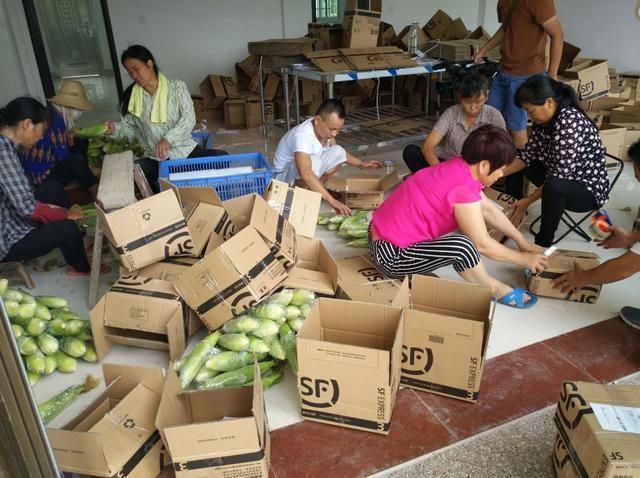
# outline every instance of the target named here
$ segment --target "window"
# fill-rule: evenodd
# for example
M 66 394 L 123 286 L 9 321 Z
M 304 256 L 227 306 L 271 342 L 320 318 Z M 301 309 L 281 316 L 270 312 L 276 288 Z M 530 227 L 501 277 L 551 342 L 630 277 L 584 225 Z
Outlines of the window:
M 315 22 L 330 23 L 340 23 L 342 18 L 344 9 L 344 0 L 312 0 L 312 15 Z

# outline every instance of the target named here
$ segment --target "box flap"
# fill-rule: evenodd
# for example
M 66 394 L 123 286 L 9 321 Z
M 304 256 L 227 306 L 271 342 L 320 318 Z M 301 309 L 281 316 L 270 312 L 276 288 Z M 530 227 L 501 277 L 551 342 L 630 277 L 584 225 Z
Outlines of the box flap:
M 103 296 L 89 314 L 93 340 L 97 355 L 100 361 L 104 359 L 104 358 L 112 348 L 112 343 L 105 337 L 106 333 L 104 324 L 105 306 L 105 296 Z
M 160 396 L 164 387 L 165 373 L 164 369 L 160 368 L 143 367 L 131 365 L 124 365 L 105 363 L 101 366 L 106 385 L 114 384 L 110 388 L 109 397 L 119 400 L 123 398 L 139 384 L 142 384 L 150 390 Z
M 201 202 L 218 206 L 222 206 L 222 202 L 213 187 L 179 187 L 164 179 L 160 179 L 159 182 L 164 190 L 170 189 L 174 191 L 183 208 L 191 205 L 195 205 Z
M 141 384 L 139 384 L 96 424 L 87 433 L 95 433 L 100 436 L 102 443 L 102 448 L 106 458 L 110 472 L 114 474 L 122 469 L 125 464 L 132 456 L 148 439 L 155 431 L 154 421 L 160 400 L 160 396 Z
M 186 348 L 186 343 L 188 340 L 189 335 L 188 326 L 188 319 L 184 314 L 182 308 L 176 309 L 170 318 L 167 322 L 167 336 L 169 348 L 169 356 L 172 361 L 176 360 L 181 357 Z
M 103 476 L 109 476 L 110 471 L 107 462 L 103 449 L 103 445 L 102 441 L 97 433 L 89 433 L 47 428 L 46 432 L 52 448 L 57 464 L 62 471 L 73 472 L 92 475 Z
M 313 239 L 298 235 L 296 245 L 298 261 L 295 267 L 289 271 L 289 275 L 284 284 L 289 287 L 306 289 L 326 295 L 333 296 L 337 290 L 338 271 L 336 262 L 324 245 L 323 241 L 317 239 Z
M 287 183 L 273 179 L 268 186 L 263 196 L 267 203 L 294 226 L 296 233 L 308 237 L 314 237 L 317 223 L 317 218 L 320 208 L 322 197 L 319 193 L 298 187 L 290 187 Z

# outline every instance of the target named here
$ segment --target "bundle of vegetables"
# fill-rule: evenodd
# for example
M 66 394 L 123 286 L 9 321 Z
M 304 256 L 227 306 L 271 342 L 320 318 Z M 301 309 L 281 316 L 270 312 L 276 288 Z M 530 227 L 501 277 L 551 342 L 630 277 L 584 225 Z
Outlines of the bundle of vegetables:
M 96 378 L 90 375 L 88 375 L 84 383 L 71 386 L 38 406 L 39 412 L 42 422 L 46 425 L 64 410 L 72 404 L 80 395 L 93 389 L 101 382 Z
M 89 139 L 88 153 L 89 165 L 93 167 L 100 168 L 105 154 L 112 154 L 119 153 L 124 151 L 131 150 L 135 156 L 141 156 L 143 153 L 143 148 L 137 142 L 131 143 L 126 139 L 116 139 L 105 135 L 106 131 L 106 125 L 100 124 L 88 127 L 76 129 L 75 133 L 77 136 Z
M 69 310 L 65 299 L 53 296 L 32 296 L 24 290 L 9 288 L 7 278 L 0 280 L 0 293 L 6 310 L 12 324 L 12 331 L 23 360 L 31 385 L 35 384 L 41 375 L 48 375 L 57 370 L 66 373 L 75 372 L 78 358 L 88 362 L 97 362 L 97 356 L 92 340 L 90 323 Z
M 368 231 L 370 220 L 368 211 L 357 211 L 351 216 L 345 216 L 332 212 L 320 213 L 318 217 L 317 224 L 326 226 L 330 231 L 336 231 L 338 237 L 348 240 L 347 245 L 352 247 L 369 248 Z
M 97 216 L 96 206 L 92 203 L 90 204 L 82 205 L 74 204 L 71 209 L 77 209 L 83 211 L 83 218 L 76 221 L 78 225 L 84 228 L 95 228 L 96 224 Z
M 219 330 L 214 332 L 201 341 L 190 354 L 184 356 L 174 364 L 183 389 L 210 389 L 248 385 L 253 384 L 253 358 L 254 352 L 259 362 L 263 388 L 266 389 L 282 380 L 284 373 L 283 366 L 286 361 L 293 371 L 297 372 L 296 334 L 308 314 L 315 299 L 315 294 L 305 289 L 284 289 L 271 296 L 256 307 L 229 321 Z

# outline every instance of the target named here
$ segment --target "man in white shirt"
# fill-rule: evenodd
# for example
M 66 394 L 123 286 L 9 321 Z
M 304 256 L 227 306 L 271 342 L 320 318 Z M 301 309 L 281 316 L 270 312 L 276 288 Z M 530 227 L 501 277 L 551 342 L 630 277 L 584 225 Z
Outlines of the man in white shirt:
M 597 267 L 589 270 L 583 270 L 576 265 L 574 270 L 559 277 L 553 281 L 553 286 L 564 292 L 590 284 L 605 284 L 619 281 L 632 276 L 640 271 L 640 230 L 629 232 L 619 227 L 611 227 L 611 236 L 597 244 L 605 249 L 616 248 L 628 248 L 626 252 L 618 257 L 608 260 Z M 640 308 L 626 306 L 621 309 L 621 318 L 629 325 L 640 330 Z M 635 178 L 640 182 L 640 141 L 629 147 L 628 156 L 633 159 Z M 636 223 L 636 229 L 640 226 Z
M 337 171 L 343 162 L 362 169 L 373 169 L 382 168 L 379 161 L 363 161 L 350 154 L 343 148 L 336 144 L 336 136 L 344 124 L 346 114 L 345 107 L 339 99 L 328 99 L 321 104 L 314 117 L 307 120 L 287 132 L 281 139 L 277 147 L 274 157 L 274 170 L 276 179 L 292 184 L 297 184 L 322 194 L 323 199 L 339 214 L 351 215 L 351 210 L 347 206 L 334 198 L 325 188 L 324 182 Z

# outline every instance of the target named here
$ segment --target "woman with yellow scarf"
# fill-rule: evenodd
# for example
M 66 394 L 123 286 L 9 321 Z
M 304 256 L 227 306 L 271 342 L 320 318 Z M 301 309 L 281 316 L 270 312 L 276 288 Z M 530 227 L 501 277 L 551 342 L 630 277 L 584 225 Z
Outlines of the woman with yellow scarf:
M 124 92 L 121 112 L 123 117 L 120 123 L 107 122 L 107 133 L 117 138 L 125 137 L 131 141 L 135 139 L 144 147 L 144 157 L 138 161 L 154 192 L 158 192 L 158 161 L 166 160 L 225 155 L 224 151 L 203 148 L 193 140 L 191 133 L 195 125 L 195 114 L 191 97 L 185 83 L 181 80 L 169 79 L 159 70 L 153 54 L 145 47 L 140 45 L 132 45 L 121 54 L 121 62 L 134 82 Z

